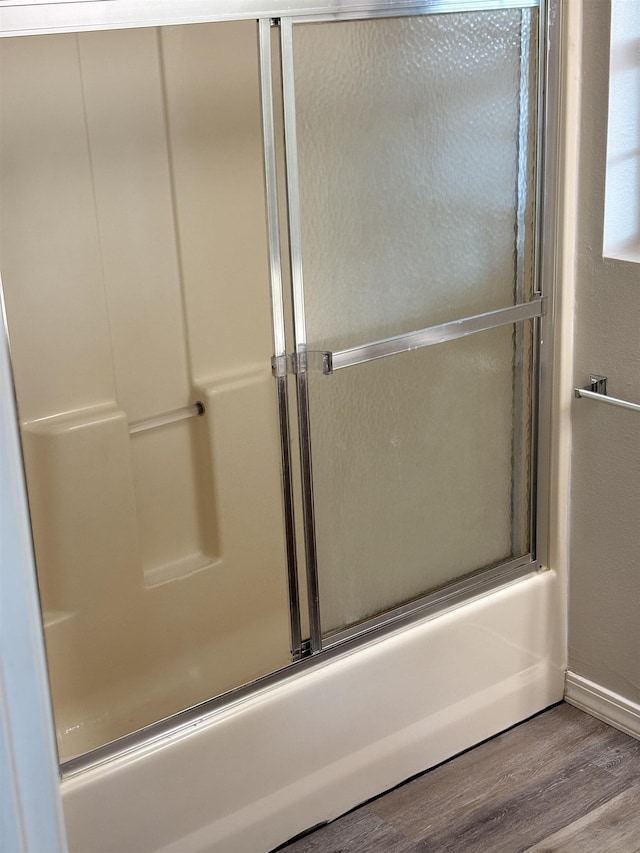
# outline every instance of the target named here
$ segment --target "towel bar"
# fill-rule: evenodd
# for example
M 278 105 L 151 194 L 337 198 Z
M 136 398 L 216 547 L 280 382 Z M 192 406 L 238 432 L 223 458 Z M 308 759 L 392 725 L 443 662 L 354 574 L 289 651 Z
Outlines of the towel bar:
M 619 407 L 640 412 L 640 404 L 608 396 L 607 393 L 607 376 L 591 374 L 589 378 L 589 384 L 583 388 L 575 388 L 574 393 L 576 398 L 584 397 L 613 405 Z
M 199 416 L 205 414 L 205 407 L 203 403 L 199 401 L 193 405 L 185 408 L 178 409 L 143 420 L 132 422 L 129 427 L 130 435 L 143 431 L 193 417 Z

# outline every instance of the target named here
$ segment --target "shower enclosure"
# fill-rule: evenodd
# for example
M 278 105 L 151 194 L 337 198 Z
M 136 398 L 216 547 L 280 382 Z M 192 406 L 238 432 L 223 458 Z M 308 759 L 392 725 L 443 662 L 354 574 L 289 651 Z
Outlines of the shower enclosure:
M 1 40 L 0 154 L 2 286 L 18 407 L 58 743 L 63 772 L 71 774 L 229 704 L 366 641 L 477 599 L 543 568 L 536 542 L 540 346 L 546 304 L 540 262 L 546 11 L 540 0 L 432 0 L 414 8 L 391 2 L 310 10 L 209 13 L 179 25 L 157 17 L 141 26 L 64 25 Z

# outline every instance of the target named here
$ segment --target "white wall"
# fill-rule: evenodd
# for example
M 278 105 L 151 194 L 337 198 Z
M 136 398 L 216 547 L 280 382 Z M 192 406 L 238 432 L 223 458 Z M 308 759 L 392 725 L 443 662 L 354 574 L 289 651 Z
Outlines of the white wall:
M 583 399 L 572 401 L 573 449 L 571 484 L 569 639 L 569 670 L 636 704 L 640 703 L 640 419 L 639 414 Z M 602 257 L 608 100 L 609 44 L 609 3 L 604 0 L 583 0 L 582 57 L 575 310 L 574 379 L 577 386 L 586 384 L 589 372 L 608 375 L 610 395 L 640 402 L 640 264 Z M 628 110 L 638 109 L 638 103 L 629 91 Z

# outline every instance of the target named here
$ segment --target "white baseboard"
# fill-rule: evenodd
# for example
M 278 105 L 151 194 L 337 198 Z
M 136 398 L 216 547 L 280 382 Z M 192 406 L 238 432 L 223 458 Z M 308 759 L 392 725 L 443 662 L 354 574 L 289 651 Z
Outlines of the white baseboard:
M 634 702 L 568 670 L 565 680 L 565 700 L 569 703 L 622 731 L 640 740 L 640 706 Z

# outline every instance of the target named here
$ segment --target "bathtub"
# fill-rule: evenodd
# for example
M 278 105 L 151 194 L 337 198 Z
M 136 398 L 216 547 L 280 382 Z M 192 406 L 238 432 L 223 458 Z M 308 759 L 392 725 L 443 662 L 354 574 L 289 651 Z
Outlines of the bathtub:
M 280 683 L 120 756 L 62 781 L 62 795 L 70 849 L 80 851 L 219 851 L 223 853 L 264 853 L 307 829 L 330 820 L 378 794 L 521 721 L 562 699 L 565 667 L 561 612 L 563 587 L 556 572 L 547 569 L 465 605 L 283 679 Z

